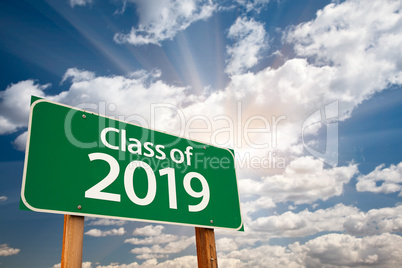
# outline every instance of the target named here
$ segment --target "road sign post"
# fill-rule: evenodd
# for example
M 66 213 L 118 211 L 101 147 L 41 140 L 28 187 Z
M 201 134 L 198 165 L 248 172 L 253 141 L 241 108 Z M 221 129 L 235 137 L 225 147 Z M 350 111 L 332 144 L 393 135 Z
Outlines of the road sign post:
M 83 240 L 84 230 L 84 217 L 82 216 L 64 215 L 64 223 L 63 240 L 61 262 L 61 268 L 80 268 L 82 265 Z
M 195 227 L 196 244 L 197 254 L 197 260 L 199 268 L 218 268 L 218 263 L 215 242 L 214 229 Z

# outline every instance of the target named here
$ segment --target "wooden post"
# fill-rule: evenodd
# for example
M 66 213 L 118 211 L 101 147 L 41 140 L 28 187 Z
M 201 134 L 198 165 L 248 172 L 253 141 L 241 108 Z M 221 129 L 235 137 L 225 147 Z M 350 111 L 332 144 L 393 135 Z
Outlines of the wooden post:
M 211 229 L 195 227 L 196 242 L 197 254 L 198 268 L 217 268 L 218 265 L 215 242 L 214 229 Z
M 84 216 L 64 215 L 64 222 L 63 243 L 62 247 L 61 268 L 81 268 L 82 266 L 83 239 L 84 229 Z

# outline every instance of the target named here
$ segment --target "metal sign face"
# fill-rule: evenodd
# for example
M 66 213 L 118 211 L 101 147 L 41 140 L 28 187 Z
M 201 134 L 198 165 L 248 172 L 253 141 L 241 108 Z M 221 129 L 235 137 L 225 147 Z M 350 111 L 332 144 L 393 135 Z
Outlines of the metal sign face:
M 32 102 L 21 196 L 21 208 L 41 212 L 107 217 L 131 220 L 149 221 L 215 228 L 241 229 L 242 225 L 234 156 L 232 151 L 145 128 L 132 124 L 45 100 L 40 99 Z

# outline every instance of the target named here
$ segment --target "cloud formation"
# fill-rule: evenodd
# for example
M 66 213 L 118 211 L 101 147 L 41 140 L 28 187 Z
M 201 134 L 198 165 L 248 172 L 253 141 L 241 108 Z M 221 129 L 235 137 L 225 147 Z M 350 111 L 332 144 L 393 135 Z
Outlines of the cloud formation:
M 137 12 L 140 18 L 139 26 L 133 27 L 129 33 L 118 33 L 114 36 L 114 40 L 118 43 L 128 43 L 134 45 L 142 45 L 151 44 L 160 45 L 161 42 L 165 40 L 174 38 L 177 33 L 186 29 L 193 23 L 200 20 L 204 20 L 210 17 L 216 9 L 216 5 L 209 1 L 201 1 L 193 0 L 179 1 L 175 0 L 171 1 L 164 1 L 160 0 L 156 1 L 141 1 L 134 0 L 129 1 L 135 3 L 137 7 Z
M 268 47 L 266 40 L 266 33 L 264 27 L 264 25 L 258 22 L 253 19 L 249 19 L 245 17 L 239 17 L 231 27 L 228 32 L 228 38 L 234 40 L 234 44 L 227 47 L 227 53 L 229 58 L 227 64 L 225 71 L 231 75 L 241 73 L 249 69 L 257 64 L 262 50 Z
M 365 266 L 376 267 L 395 267 L 399 265 L 402 260 L 401 254 L 402 236 L 386 233 L 384 234 L 359 238 L 348 235 L 334 233 L 322 236 L 309 241 L 304 245 L 300 246 L 296 243 L 292 249 L 295 251 L 301 250 L 304 254 L 305 258 L 305 264 L 307 267 L 340 266 L 354 266 L 361 267 Z
M 374 209 L 370 210 L 366 213 L 362 212 L 352 214 L 347 217 L 344 225 L 345 231 L 351 234 L 360 236 L 369 235 L 379 234 L 387 232 L 392 233 L 402 233 L 402 206 L 398 206 L 393 208 L 388 208 Z
M 97 237 L 114 236 L 120 236 L 125 234 L 126 233 L 124 227 L 122 227 L 118 229 L 114 229 L 103 231 L 99 229 L 92 229 L 84 233 L 87 235 Z
M 313 211 L 306 209 L 297 213 L 289 211 L 279 215 L 274 215 L 266 217 L 259 217 L 247 223 L 250 232 L 258 232 L 258 235 L 263 236 L 268 239 L 274 237 L 302 237 L 314 235 L 324 232 L 345 232 L 352 235 L 361 236 L 374 235 L 384 233 L 402 232 L 402 218 L 400 213 L 402 210 L 402 206 L 391 207 L 378 209 L 374 209 L 364 212 L 353 206 L 347 206 L 343 204 L 338 204 L 333 207 L 325 209 L 320 209 Z
M 368 192 L 390 194 L 388 193 L 400 192 L 399 196 L 401 195 L 402 185 L 402 161 L 397 165 L 391 165 L 386 169 L 384 164 L 377 166 L 375 170 L 366 175 L 360 175 L 357 179 L 356 190 L 360 192 Z
M 388 233 L 384 233 L 380 235 L 368 236 L 361 238 L 346 234 L 338 234 L 334 233 L 320 236 L 310 240 L 304 244 L 297 242 L 290 244 L 286 247 L 282 246 L 277 246 L 265 245 L 254 247 L 249 247 L 237 250 L 232 250 L 228 253 L 222 252 L 219 253 L 218 263 L 220 267 L 251 267 L 264 268 L 268 263 L 273 266 L 281 268 L 294 267 L 298 268 L 309 267 L 365 267 L 369 266 L 378 268 L 383 267 L 390 268 L 397 267 L 402 260 L 402 237 L 398 235 Z M 119 264 L 115 263 L 103 266 L 96 266 L 99 268 L 121 268 L 154 267 L 161 267 L 165 268 L 172 267 L 190 268 L 196 266 L 196 256 L 185 256 L 158 263 L 157 259 L 150 259 L 140 264 L 136 262 L 128 264 Z
M 20 251 L 20 249 L 11 248 L 6 244 L 0 244 L 0 256 L 9 256 L 18 254 Z
M 347 109 L 351 111 L 352 106 L 359 104 L 376 92 L 383 90 L 390 84 L 402 84 L 402 73 L 400 66 L 402 59 L 402 55 L 394 53 L 402 39 L 402 35 L 396 33 L 402 26 L 402 18 L 400 12 L 402 5 L 400 1 L 373 2 L 368 6 L 364 1 L 352 0 L 337 4 L 333 3 L 328 5 L 323 9 L 317 12 L 317 17 L 313 20 L 294 27 L 287 35 L 287 41 L 293 45 L 298 56 L 307 57 L 317 66 L 326 66 L 334 68 L 329 94 L 333 94 L 350 103 Z
M 133 235 L 142 236 L 157 236 L 161 235 L 162 232 L 165 227 L 161 225 L 157 225 L 155 226 L 151 225 L 147 225 L 147 226 L 141 228 L 137 228 L 133 231 Z
M 147 260 L 141 264 L 139 264 L 135 262 L 128 264 L 123 264 L 113 263 L 109 265 L 101 266 L 97 266 L 97 268 L 135 268 L 146 267 L 167 268 L 171 267 L 184 268 L 192 268 L 197 266 L 197 260 L 195 256 L 182 256 L 184 257 L 179 257 L 172 260 L 168 260 L 163 262 L 158 262 L 157 259 L 151 259 Z
M 97 219 L 90 219 L 90 221 L 88 224 L 88 225 L 103 226 L 110 226 L 112 225 L 121 226 L 127 223 L 123 220 L 117 220 L 105 218 L 99 218 Z M 84 218 L 87 220 L 89 217 Z
M 135 245 L 153 245 L 148 247 L 136 247 L 131 250 L 131 253 L 137 254 L 137 258 L 142 259 L 152 259 L 165 258 L 169 256 L 168 254 L 179 253 L 186 249 L 191 245 L 195 243 L 195 237 L 179 236 L 168 234 L 162 232 L 164 228 L 162 225 L 148 225 L 141 228 L 137 228 L 133 231 L 133 235 L 138 236 L 144 236 L 144 238 L 136 238 L 136 237 L 127 239 L 123 242 L 128 243 Z
M 4 90 L 0 92 L 0 134 L 9 134 L 14 132 L 21 128 L 26 128 L 28 123 L 29 113 L 29 107 L 31 95 L 33 95 L 44 98 L 45 94 L 44 90 L 50 86 L 49 84 L 41 85 L 32 80 L 25 80 L 9 86 Z
M 274 202 L 293 202 L 296 204 L 312 203 L 319 200 L 326 200 L 334 196 L 340 196 L 343 192 L 343 186 L 348 183 L 353 176 L 357 173 L 357 165 L 351 164 L 348 166 L 336 167 L 329 169 L 324 168 L 324 162 L 307 156 L 298 158 L 289 163 L 282 174 L 267 176 L 257 180 L 253 179 L 243 179 L 239 182 L 240 193 L 246 195 L 253 195 L 268 196 Z

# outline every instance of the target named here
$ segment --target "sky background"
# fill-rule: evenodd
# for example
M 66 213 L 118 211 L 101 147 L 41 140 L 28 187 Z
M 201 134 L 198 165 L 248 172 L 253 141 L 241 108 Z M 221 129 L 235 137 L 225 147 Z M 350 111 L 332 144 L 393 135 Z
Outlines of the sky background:
M 0 250 L 0 267 L 60 267 L 64 216 L 19 210 L 19 205 L 31 95 L 78 107 L 96 103 L 96 112 L 178 135 L 234 149 L 236 153 L 237 174 L 245 232 L 215 230 L 219 267 L 402 267 L 402 162 L 401 157 L 402 137 L 402 2 L 388 0 L 310 1 L 273 0 L 203 1 L 69 0 L 53 1 L 31 0 L 1 0 L 0 5 Z M 175 225 L 166 225 L 86 217 L 84 235 L 83 267 L 196 267 L 194 228 Z

